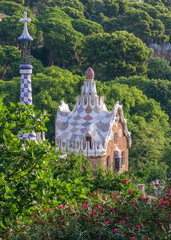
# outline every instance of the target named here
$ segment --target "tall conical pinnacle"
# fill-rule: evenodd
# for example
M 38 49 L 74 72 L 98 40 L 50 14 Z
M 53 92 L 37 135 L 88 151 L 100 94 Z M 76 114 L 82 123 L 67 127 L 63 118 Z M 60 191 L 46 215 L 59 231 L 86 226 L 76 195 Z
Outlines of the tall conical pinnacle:
M 31 22 L 31 19 L 29 18 L 27 18 L 27 13 L 25 10 L 24 15 L 24 19 L 19 19 L 21 20 L 19 21 L 24 23 L 24 29 L 22 34 L 18 39 L 18 40 L 23 41 L 33 41 L 33 39 L 29 34 L 27 26 L 28 25 L 26 24 Z

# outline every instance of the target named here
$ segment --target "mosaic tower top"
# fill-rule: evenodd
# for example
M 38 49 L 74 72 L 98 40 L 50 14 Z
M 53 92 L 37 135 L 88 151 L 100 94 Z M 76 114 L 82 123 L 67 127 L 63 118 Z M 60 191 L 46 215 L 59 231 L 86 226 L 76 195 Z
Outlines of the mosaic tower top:
M 78 96 L 76 100 L 76 104 L 73 110 L 74 111 L 70 111 L 69 106 L 62 101 L 59 107 L 58 106 L 57 117 L 55 127 L 55 139 L 57 146 L 58 151 L 61 147 L 66 154 L 68 150 L 77 152 L 82 151 L 85 156 L 102 156 L 106 155 L 107 147 L 109 140 L 113 140 L 113 133 L 112 128 L 118 119 L 122 122 L 123 126 L 124 133 L 127 138 L 127 144 L 129 149 L 131 146 L 131 134 L 127 128 L 127 121 L 124 117 L 121 104 L 120 106 L 118 101 L 114 107 L 112 111 L 108 111 L 105 105 L 103 96 L 99 97 L 96 90 L 96 82 L 92 79 L 94 79 L 94 72 L 92 68 L 88 68 L 86 72 L 86 77 L 87 79 L 82 87 L 81 92 L 81 96 Z

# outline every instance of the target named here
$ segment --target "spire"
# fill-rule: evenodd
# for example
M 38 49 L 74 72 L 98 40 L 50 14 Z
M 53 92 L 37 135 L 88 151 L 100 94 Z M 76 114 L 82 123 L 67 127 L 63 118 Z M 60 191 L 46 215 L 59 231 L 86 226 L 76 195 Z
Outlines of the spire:
M 89 67 L 86 72 L 86 79 L 94 79 L 94 73 L 93 69 Z
M 94 73 L 93 69 L 89 67 L 87 70 L 85 76 L 86 74 L 86 79 L 88 80 L 84 82 L 84 86 L 82 88 L 81 96 L 84 97 L 96 97 L 97 95 L 96 87 L 96 83 L 97 82 L 93 81 L 94 77 Z
M 19 19 L 21 20 L 19 21 L 24 23 L 24 29 L 22 35 L 17 39 L 20 41 L 33 41 L 33 39 L 29 34 L 27 26 L 28 25 L 26 24 L 31 22 L 31 19 L 27 18 L 27 13 L 25 10 L 24 15 L 24 19 Z

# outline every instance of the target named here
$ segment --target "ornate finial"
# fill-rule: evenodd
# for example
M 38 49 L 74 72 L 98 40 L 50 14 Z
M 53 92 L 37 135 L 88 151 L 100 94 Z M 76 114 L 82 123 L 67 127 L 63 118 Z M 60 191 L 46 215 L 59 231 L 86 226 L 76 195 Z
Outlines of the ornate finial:
M 93 69 L 89 67 L 86 72 L 86 79 L 94 79 L 94 73 Z
M 31 22 L 31 19 L 27 18 L 27 13 L 25 10 L 24 15 L 24 19 L 20 19 L 20 22 L 24 22 L 24 29 L 22 34 L 18 39 L 18 40 L 23 41 L 33 41 L 33 39 L 29 34 L 27 26 L 28 25 L 26 24 Z

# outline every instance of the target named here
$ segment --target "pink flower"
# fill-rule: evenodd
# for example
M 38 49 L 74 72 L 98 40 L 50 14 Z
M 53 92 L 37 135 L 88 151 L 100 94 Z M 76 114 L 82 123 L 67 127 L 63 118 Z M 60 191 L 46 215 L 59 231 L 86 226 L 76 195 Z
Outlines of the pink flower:
M 84 203 L 83 208 L 86 208 L 88 206 L 85 204 Z
M 132 240 L 135 240 L 135 237 L 132 237 Z
M 80 218 L 80 214 L 79 216 L 78 214 L 77 219 Z
M 102 197 L 105 199 L 106 199 L 106 196 Z
M 72 203 L 75 204 L 75 202 Z
M 140 225 L 138 225 L 137 227 L 138 231 L 140 229 Z
M 122 219 L 121 224 L 124 224 L 124 220 L 123 221 Z
M 130 218 L 126 217 L 126 221 L 127 220 Z
M 69 211 L 72 211 L 71 207 L 70 209 L 69 207 Z
M 113 197 L 113 199 L 118 199 L 115 197 Z
M 117 229 L 116 228 L 112 231 L 117 232 Z
M 166 212 L 162 211 L 163 214 L 166 214 Z
M 171 195 L 171 190 L 169 190 L 169 195 Z
M 145 239 L 148 240 L 149 240 L 149 238 Z
M 132 194 L 133 190 L 132 189 L 128 192 L 131 194 Z
M 58 208 L 63 209 L 63 208 L 62 204 L 61 206 L 58 206 Z
M 89 213 L 91 214 L 88 216 L 92 217 L 93 215 L 93 213 Z
M 132 229 L 135 229 L 133 228 L 135 227 L 131 226 Z
M 146 205 L 149 205 L 147 204 L 149 203 L 145 202 Z
M 105 224 L 109 224 L 109 221 L 106 221 Z
M 128 184 L 129 180 L 127 179 L 125 179 L 125 184 Z
M 114 211 L 116 210 L 112 209 L 113 212 L 116 212 Z
M 80 207 L 77 208 L 80 209 Z
M 164 235 L 166 235 L 166 232 L 164 232 Z
M 98 214 L 98 212 L 94 210 L 93 213 L 94 214 Z

